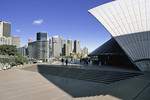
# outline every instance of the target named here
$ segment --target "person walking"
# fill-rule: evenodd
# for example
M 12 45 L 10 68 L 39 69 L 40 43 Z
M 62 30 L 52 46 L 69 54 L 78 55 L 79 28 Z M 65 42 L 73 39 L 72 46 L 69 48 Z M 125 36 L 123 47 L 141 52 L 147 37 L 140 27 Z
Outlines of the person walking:
M 68 57 L 65 62 L 66 62 L 66 67 L 68 64 Z
M 62 65 L 64 65 L 64 59 L 63 58 L 61 59 Z
M 86 60 L 86 64 L 88 65 L 88 57 Z

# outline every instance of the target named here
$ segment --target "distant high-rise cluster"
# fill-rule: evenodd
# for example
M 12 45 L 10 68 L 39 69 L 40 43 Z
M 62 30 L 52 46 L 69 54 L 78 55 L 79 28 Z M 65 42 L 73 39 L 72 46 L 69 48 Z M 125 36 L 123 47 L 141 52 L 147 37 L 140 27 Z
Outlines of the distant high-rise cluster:
M 3 44 L 10 45 L 14 45 L 18 48 L 21 47 L 21 39 L 22 38 L 13 36 L 9 35 L 11 34 L 11 23 L 6 22 L 2 21 L 0 21 L 0 45 L 5 45 Z
M 50 58 L 55 57 L 68 56 L 72 56 L 72 54 L 81 54 L 81 50 L 82 51 L 80 46 L 80 42 L 79 40 L 75 40 L 74 43 L 74 51 L 72 51 L 72 40 L 70 39 L 68 39 L 66 43 L 66 39 L 62 39 L 61 36 L 53 36 L 52 38 L 48 37 L 47 36 L 47 32 L 38 32 L 37 35 L 36 41 L 32 41 L 34 40 L 31 38 L 28 39 L 28 55 L 30 60 L 34 59 L 43 61 L 44 62 L 48 62 Z M 88 48 L 84 48 L 83 51 L 84 49 L 84 54 L 88 54 Z
M 40 60 L 43 62 L 48 62 L 50 58 L 55 57 L 69 56 L 73 56 L 73 54 L 88 54 L 88 48 L 84 48 L 83 51 L 80 46 L 80 42 L 79 40 L 75 40 L 74 43 L 74 49 L 72 49 L 72 41 L 71 39 L 65 40 L 67 39 L 62 39 L 61 36 L 53 36 L 52 38 L 48 37 L 48 33 L 46 32 L 37 32 L 36 37 L 36 41 L 32 41 L 34 40 L 31 38 L 28 39 L 28 45 L 21 47 L 21 37 L 11 36 L 11 23 L 2 21 L 0 21 L 0 45 L 5 45 L 3 44 L 10 45 L 14 45 L 18 48 L 18 52 L 22 54 L 24 56 L 28 56 L 30 60 L 35 60 L 33 59 Z
M 11 31 L 11 23 L 6 22 L 2 21 L 0 21 L 0 45 L 4 45 L 5 44 L 10 45 L 14 45 L 18 48 L 18 52 L 22 54 L 24 56 L 28 56 L 30 60 L 39 60 L 43 62 L 48 62 L 50 58 L 56 57 L 69 56 L 73 56 L 73 54 L 79 54 L 77 55 L 84 54 L 88 54 L 88 48 L 84 48 L 83 51 L 80 46 L 80 42 L 79 40 L 75 40 L 74 43 L 74 49 L 72 49 L 72 41 L 71 39 L 65 40 L 67 39 L 62 39 L 61 36 L 53 36 L 52 38 L 48 37 L 48 33 L 46 32 L 37 32 L 36 37 L 36 41 L 32 41 L 34 40 L 31 38 L 28 39 L 28 45 L 21 47 L 21 38 L 19 37 L 12 36 L 10 35 Z

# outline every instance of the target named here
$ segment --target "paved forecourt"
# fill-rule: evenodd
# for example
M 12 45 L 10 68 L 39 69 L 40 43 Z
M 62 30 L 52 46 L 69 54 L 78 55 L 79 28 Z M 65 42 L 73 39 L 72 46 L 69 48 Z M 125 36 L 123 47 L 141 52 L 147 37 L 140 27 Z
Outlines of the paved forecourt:
M 44 64 L 38 68 L 37 65 L 28 65 L 14 68 L 9 70 L 1 71 L 0 72 L 0 100 L 53 100 L 104 100 L 142 100 L 140 99 L 146 100 L 150 100 L 149 92 L 150 90 L 150 73 L 145 72 L 140 75 L 135 76 L 125 79 L 117 81 L 112 82 L 108 84 L 104 83 L 100 81 L 96 82 L 92 81 L 98 77 L 90 77 L 90 81 L 87 77 L 86 72 L 91 72 L 89 69 L 91 69 L 92 71 L 92 65 L 88 66 L 88 70 L 83 73 L 79 70 L 81 76 L 77 75 L 78 77 L 73 76 L 73 78 L 65 75 L 69 74 L 69 72 L 66 74 L 62 73 L 58 73 L 58 75 L 55 74 L 47 70 L 50 70 L 52 66 L 54 67 L 54 65 L 51 66 L 45 65 Z M 96 74 L 90 74 L 92 75 L 96 75 L 100 74 L 97 71 L 97 70 L 102 71 L 110 71 L 110 76 L 112 72 L 112 71 L 116 71 L 111 67 L 109 70 L 109 67 L 103 68 L 104 67 L 103 65 L 100 69 L 94 66 L 93 70 L 95 70 Z M 80 69 L 86 69 L 87 66 L 81 66 L 75 65 L 77 66 L 70 65 L 69 68 L 73 68 L 77 67 L 78 70 L 73 71 L 73 70 L 70 70 L 70 72 L 75 73 Z M 115 70 L 119 72 L 140 73 L 142 72 L 133 71 L 122 69 L 117 69 Z M 61 70 L 58 68 L 62 67 L 66 68 L 66 66 L 62 66 L 58 64 L 56 65 L 59 70 L 60 71 L 64 71 L 61 68 Z M 45 73 L 43 72 L 46 66 L 47 67 L 49 67 L 45 69 L 50 73 Z M 82 76 L 82 78 L 86 78 L 88 79 L 81 79 Z M 39 68 L 40 68 L 41 68 L 41 74 Z M 108 75 L 104 77 L 108 78 Z M 114 78 L 117 79 L 116 75 Z

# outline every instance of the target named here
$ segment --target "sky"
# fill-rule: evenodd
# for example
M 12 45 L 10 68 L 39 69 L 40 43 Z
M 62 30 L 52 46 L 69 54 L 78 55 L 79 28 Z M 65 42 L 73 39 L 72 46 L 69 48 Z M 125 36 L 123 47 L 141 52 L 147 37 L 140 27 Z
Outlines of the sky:
M 108 2 L 113 1 L 111 0 L 0 0 L 0 20 L 11 23 L 11 36 L 14 36 L 21 37 L 21 41 L 22 41 L 21 45 L 23 46 L 27 44 L 28 42 L 28 38 L 32 38 L 36 41 L 36 33 L 39 32 L 48 32 L 48 37 L 57 36 L 62 36 L 60 37 L 67 39 L 65 40 L 72 39 L 72 41 L 76 40 L 80 40 L 81 44 L 81 48 L 86 47 L 84 46 L 88 47 L 89 51 L 90 52 L 94 50 L 105 42 L 111 38 L 111 36 L 103 26 L 89 13 L 88 14 L 88 10 Z

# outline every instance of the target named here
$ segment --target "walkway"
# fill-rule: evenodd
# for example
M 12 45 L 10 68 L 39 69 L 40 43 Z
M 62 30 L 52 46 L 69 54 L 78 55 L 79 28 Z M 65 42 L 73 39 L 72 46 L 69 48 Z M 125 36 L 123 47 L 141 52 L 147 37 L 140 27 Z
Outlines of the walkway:
M 0 71 L 0 100 L 73 100 L 126 100 L 150 100 L 150 94 L 149 96 L 150 88 L 150 73 L 143 73 L 143 75 L 140 75 L 117 81 L 116 81 L 112 83 L 106 84 L 102 82 L 94 82 L 90 80 L 79 79 L 81 76 L 88 79 L 87 71 L 92 72 L 94 73 L 89 75 L 95 75 L 94 72 L 98 75 L 100 74 L 98 73 L 104 73 L 101 75 L 106 75 L 108 74 L 102 72 L 111 72 L 109 77 L 112 77 L 111 73 L 115 71 L 117 73 L 119 73 L 118 77 L 116 75 L 115 78 L 121 77 L 119 76 L 124 74 L 125 73 L 142 73 L 140 72 L 134 71 L 130 71 L 123 69 L 119 69 L 111 67 L 102 68 L 105 66 L 102 66 L 99 70 L 99 67 L 95 66 L 94 67 L 90 66 L 84 66 L 80 67 L 79 65 L 74 65 L 76 66 L 71 65 L 67 66 L 67 67 L 72 68 L 67 74 L 61 73 L 60 71 L 64 71 L 65 66 L 59 65 L 60 64 L 54 65 L 44 64 L 40 65 L 40 67 L 36 65 L 28 66 L 29 65 L 14 68 L 9 70 L 4 71 Z M 77 76 L 75 75 L 76 73 L 78 77 L 76 78 L 64 76 L 62 75 L 68 75 L 69 76 L 72 71 L 74 72 L 74 76 Z M 60 70 L 59 72 L 59 74 L 56 70 L 53 74 L 53 72 L 56 68 Z M 81 73 L 85 70 L 85 74 Z M 75 71 L 74 68 L 78 68 Z M 89 77 L 92 79 L 93 81 L 93 77 Z M 45 72 L 49 72 L 50 73 L 45 73 Z M 92 69 L 92 71 L 90 70 L 88 69 Z M 53 71 L 49 71 L 52 70 L 53 68 Z M 82 70 L 79 69 L 81 68 Z

